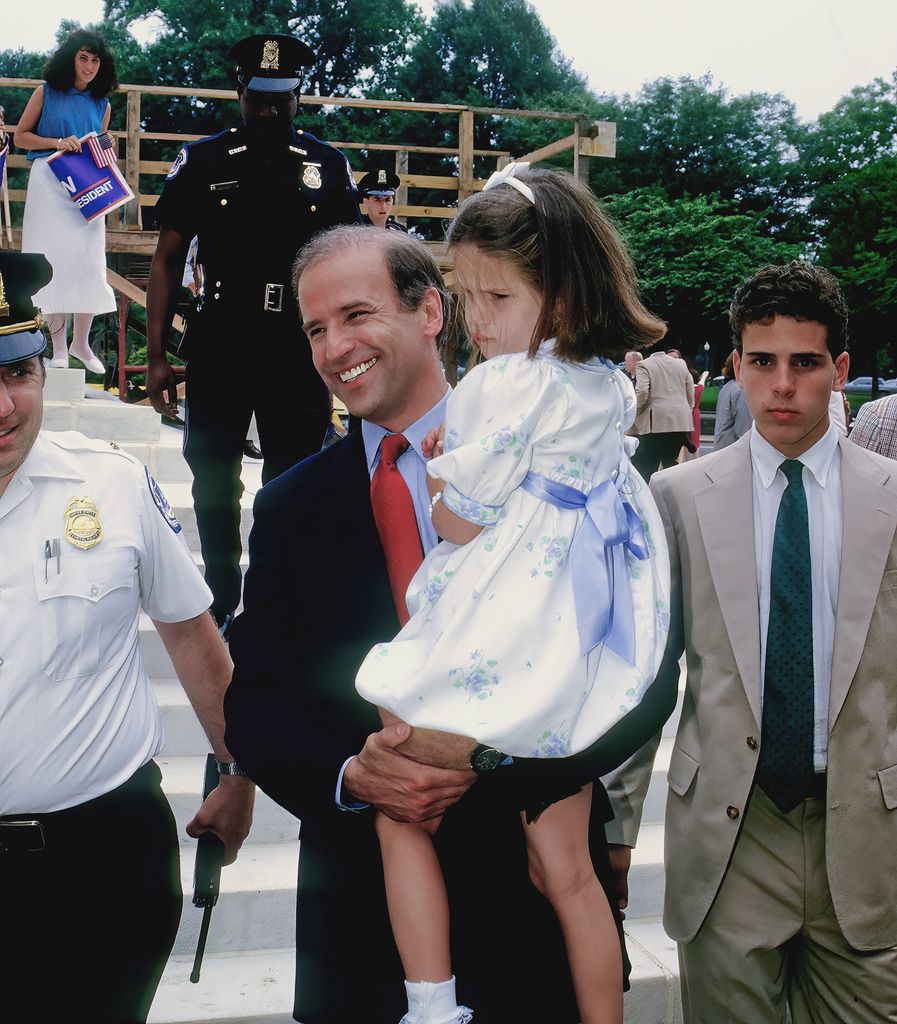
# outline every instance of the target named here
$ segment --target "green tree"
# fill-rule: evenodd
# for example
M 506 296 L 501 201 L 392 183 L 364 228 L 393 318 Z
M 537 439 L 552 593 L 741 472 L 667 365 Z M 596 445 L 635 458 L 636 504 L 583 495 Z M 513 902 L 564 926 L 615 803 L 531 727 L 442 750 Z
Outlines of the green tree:
M 760 214 L 771 231 L 782 233 L 789 240 L 801 240 L 806 230 L 801 214 L 800 167 L 797 158 L 805 130 L 797 118 L 793 104 L 780 95 L 757 93 L 733 97 L 721 86 L 715 85 L 710 75 L 699 77 L 662 78 L 644 85 L 636 97 L 602 97 L 606 119 L 617 122 L 617 158 L 612 161 L 595 161 L 592 172 L 592 185 L 599 196 L 660 185 L 672 199 L 703 195 L 718 197 L 726 210 Z
M 771 238 L 757 215 L 728 212 L 720 200 L 702 196 L 671 199 L 657 186 L 607 198 L 604 204 L 620 226 L 634 260 L 644 300 L 650 309 L 669 323 L 669 339 L 693 358 L 709 342 L 712 369 L 721 365 L 731 348 L 727 318 L 728 310 L 735 288 L 762 265 L 788 262 L 801 254 L 797 246 Z

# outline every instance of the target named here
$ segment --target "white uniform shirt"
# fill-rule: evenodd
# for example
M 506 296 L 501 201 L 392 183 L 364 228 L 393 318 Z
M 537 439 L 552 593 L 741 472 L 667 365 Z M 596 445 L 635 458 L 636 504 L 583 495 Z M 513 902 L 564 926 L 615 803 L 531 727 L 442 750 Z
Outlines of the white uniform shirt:
M 152 478 L 137 460 L 109 445 L 74 432 L 43 432 L 0 498 L 0 814 L 47 812 L 77 805 L 113 790 L 162 749 L 164 738 L 159 711 L 137 647 L 140 608 L 155 619 L 169 623 L 193 618 L 211 606 L 211 596 L 191 556 L 177 522 Z M 96 546 L 81 551 L 66 539 L 65 510 L 73 496 L 93 499 L 104 534 Z M 59 540 L 59 559 L 45 557 L 46 543 Z

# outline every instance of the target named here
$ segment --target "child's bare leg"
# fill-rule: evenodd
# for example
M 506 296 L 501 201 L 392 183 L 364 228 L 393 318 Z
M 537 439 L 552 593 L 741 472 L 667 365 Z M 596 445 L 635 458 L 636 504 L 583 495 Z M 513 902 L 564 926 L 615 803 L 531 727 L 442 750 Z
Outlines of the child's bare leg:
M 604 891 L 594 872 L 588 845 L 588 830 L 592 787 L 587 785 L 581 792 L 551 805 L 531 824 L 524 823 L 532 882 L 551 903 L 562 929 L 582 1024 L 621 1024 L 623 1017 L 622 958 L 617 928 Z
M 438 982 L 450 979 L 452 975 L 449 947 L 449 911 L 444 881 L 432 839 L 440 819 L 420 824 L 399 823 L 378 812 L 376 819 L 376 827 L 382 854 L 387 901 L 392 928 L 407 980 Z

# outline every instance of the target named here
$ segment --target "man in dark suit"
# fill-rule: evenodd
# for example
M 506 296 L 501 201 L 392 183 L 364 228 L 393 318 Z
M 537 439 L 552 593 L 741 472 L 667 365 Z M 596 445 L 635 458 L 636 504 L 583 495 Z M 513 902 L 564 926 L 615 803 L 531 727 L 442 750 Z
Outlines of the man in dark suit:
M 295 271 L 302 319 L 315 365 L 329 388 L 360 421 L 346 438 L 304 461 L 262 489 L 256 501 L 243 612 L 234 623 L 229 646 L 236 668 L 227 699 L 227 742 L 250 778 L 302 820 L 297 916 L 296 1019 L 306 1024 L 396 1024 L 404 1011 L 403 975 L 387 917 L 379 851 L 370 806 L 402 821 L 419 821 L 446 813 L 436 838 L 452 911 L 452 958 L 458 978 L 458 1001 L 474 1007 L 477 1024 L 574 1024 L 579 1020 L 560 931 L 548 904 L 529 882 L 518 808 L 570 792 L 619 763 L 656 729 L 658 703 L 669 714 L 675 699 L 675 681 L 670 692 L 655 691 L 639 705 L 645 724 L 635 717 L 596 749 L 566 760 L 520 761 L 483 773 L 435 769 L 407 760 L 396 749 L 408 733 L 404 724 L 381 729 L 377 711 L 354 691 L 355 672 L 371 646 L 394 636 L 400 626 L 371 503 L 371 480 L 385 435 L 401 432 L 411 445 L 396 462 L 411 494 L 423 550 L 437 542 L 429 518 L 421 443 L 429 429 L 442 423 L 448 390 L 437 350 L 450 307 L 437 266 L 424 244 L 400 233 L 341 226 L 314 240 L 301 254 Z M 607 805 L 597 798 L 593 811 L 593 855 L 599 877 L 609 885 L 603 824 Z

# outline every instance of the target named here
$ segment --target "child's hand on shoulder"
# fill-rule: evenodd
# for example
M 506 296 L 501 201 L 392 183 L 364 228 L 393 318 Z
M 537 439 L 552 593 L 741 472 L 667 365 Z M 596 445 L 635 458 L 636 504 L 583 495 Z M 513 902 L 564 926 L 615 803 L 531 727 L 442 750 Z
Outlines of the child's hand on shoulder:
M 429 431 L 421 443 L 421 450 L 423 455 L 427 458 L 434 458 L 444 453 L 444 444 L 445 424 L 443 423 L 438 428 L 434 428 Z

